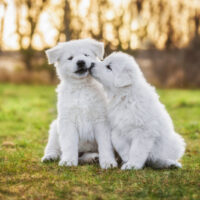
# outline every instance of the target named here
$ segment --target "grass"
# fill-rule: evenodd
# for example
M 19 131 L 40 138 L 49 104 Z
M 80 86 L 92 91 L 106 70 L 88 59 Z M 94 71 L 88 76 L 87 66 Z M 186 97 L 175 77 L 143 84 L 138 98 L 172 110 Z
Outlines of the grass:
M 101 170 L 98 165 L 84 165 L 70 168 L 58 167 L 57 162 L 45 164 L 40 162 L 47 139 L 48 135 L 47 133 L 49 124 L 56 115 L 55 102 L 56 104 L 56 97 L 53 86 L 34 86 L 2 84 L 0 86 L 0 200 L 8 200 L 23 199 L 28 200 L 44 200 L 71 199 L 78 200 L 93 199 L 98 200 L 109 199 L 123 199 L 127 200 L 138 199 L 167 199 L 173 200 L 200 199 L 200 90 L 160 90 L 161 101 L 165 104 L 167 109 L 173 118 L 176 129 L 185 139 L 187 144 L 187 150 L 182 160 L 183 168 L 176 170 L 154 170 L 150 168 L 146 168 L 138 171 L 122 171 L 119 169 Z

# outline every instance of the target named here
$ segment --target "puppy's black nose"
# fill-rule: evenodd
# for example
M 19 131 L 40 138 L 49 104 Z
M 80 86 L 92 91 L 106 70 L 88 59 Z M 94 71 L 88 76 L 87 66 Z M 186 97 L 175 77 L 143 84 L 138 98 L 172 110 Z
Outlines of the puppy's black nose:
M 78 60 L 77 63 L 77 65 L 79 69 L 85 67 L 85 61 L 81 60 Z

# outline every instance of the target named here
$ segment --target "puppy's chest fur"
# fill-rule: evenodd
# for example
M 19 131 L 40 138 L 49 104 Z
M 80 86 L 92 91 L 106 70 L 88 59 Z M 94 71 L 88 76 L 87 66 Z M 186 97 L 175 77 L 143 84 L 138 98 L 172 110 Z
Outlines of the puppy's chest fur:
M 140 127 L 144 125 L 145 122 L 144 121 L 145 110 L 144 109 L 141 105 L 136 99 L 132 99 L 125 96 L 126 97 L 122 97 L 112 100 L 109 104 L 109 111 L 108 109 L 109 117 L 109 121 L 110 121 L 113 132 L 117 133 L 121 135 L 126 134 L 135 130 Z
M 86 86 L 88 87 L 74 88 L 67 87 L 60 89 L 59 88 L 58 97 L 58 117 L 63 118 L 67 121 L 69 121 L 73 123 L 76 127 L 80 137 L 84 140 L 90 141 L 94 139 L 94 129 L 95 123 L 96 123 L 102 120 L 105 120 L 105 103 L 103 98 L 99 92 L 98 93 L 98 89 L 92 86 Z

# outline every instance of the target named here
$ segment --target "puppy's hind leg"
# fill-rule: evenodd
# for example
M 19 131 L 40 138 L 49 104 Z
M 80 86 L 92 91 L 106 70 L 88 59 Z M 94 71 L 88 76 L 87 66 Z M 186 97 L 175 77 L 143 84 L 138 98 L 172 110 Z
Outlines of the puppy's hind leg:
M 119 137 L 117 133 L 113 133 L 115 134 L 112 134 L 112 142 L 115 149 L 124 163 L 128 161 L 130 148 L 130 144 L 128 140 L 124 137 L 120 136 Z
M 48 142 L 46 147 L 45 150 L 43 158 L 41 160 L 42 162 L 51 161 L 59 159 L 61 153 L 60 150 L 58 138 L 57 127 L 57 120 L 54 120 L 50 126 Z
M 149 164 L 152 168 L 159 169 L 175 168 L 182 168 L 181 162 L 180 164 L 178 161 L 176 161 L 168 159 L 164 160 L 160 159 L 157 160 L 148 162 L 150 163 Z
M 122 170 L 126 170 L 135 169 L 135 170 L 142 169 L 144 165 L 148 158 L 149 152 L 150 152 L 152 148 L 154 143 L 154 139 L 150 137 L 143 137 L 142 135 L 138 135 L 138 137 L 133 139 L 132 142 L 130 149 L 129 156 L 129 158 L 127 162 L 123 164 L 121 168 Z

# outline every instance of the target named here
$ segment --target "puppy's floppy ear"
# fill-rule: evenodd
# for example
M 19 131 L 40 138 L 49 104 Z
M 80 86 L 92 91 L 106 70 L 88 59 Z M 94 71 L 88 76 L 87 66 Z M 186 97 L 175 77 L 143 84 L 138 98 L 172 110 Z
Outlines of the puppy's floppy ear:
M 49 64 L 53 64 L 57 62 L 59 59 L 61 55 L 61 48 L 62 44 L 58 44 L 58 45 L 45 51 L 46 55 L 47 55 L 48 61 Z
M 126 87 L 132 85 L 132 79 L 131 72 L 130 70 L 124 69 L 122 72 L 115 76 L 114 81 L 114 86 L 117 87 Z
M 99 42 L 95 40 L 91 39 L 88 39 L 88 40 L 91 44 L 91 49 L 94 54 L 100 59 L 103 59 L 104 53 L 104 43 L 103 42 Z

